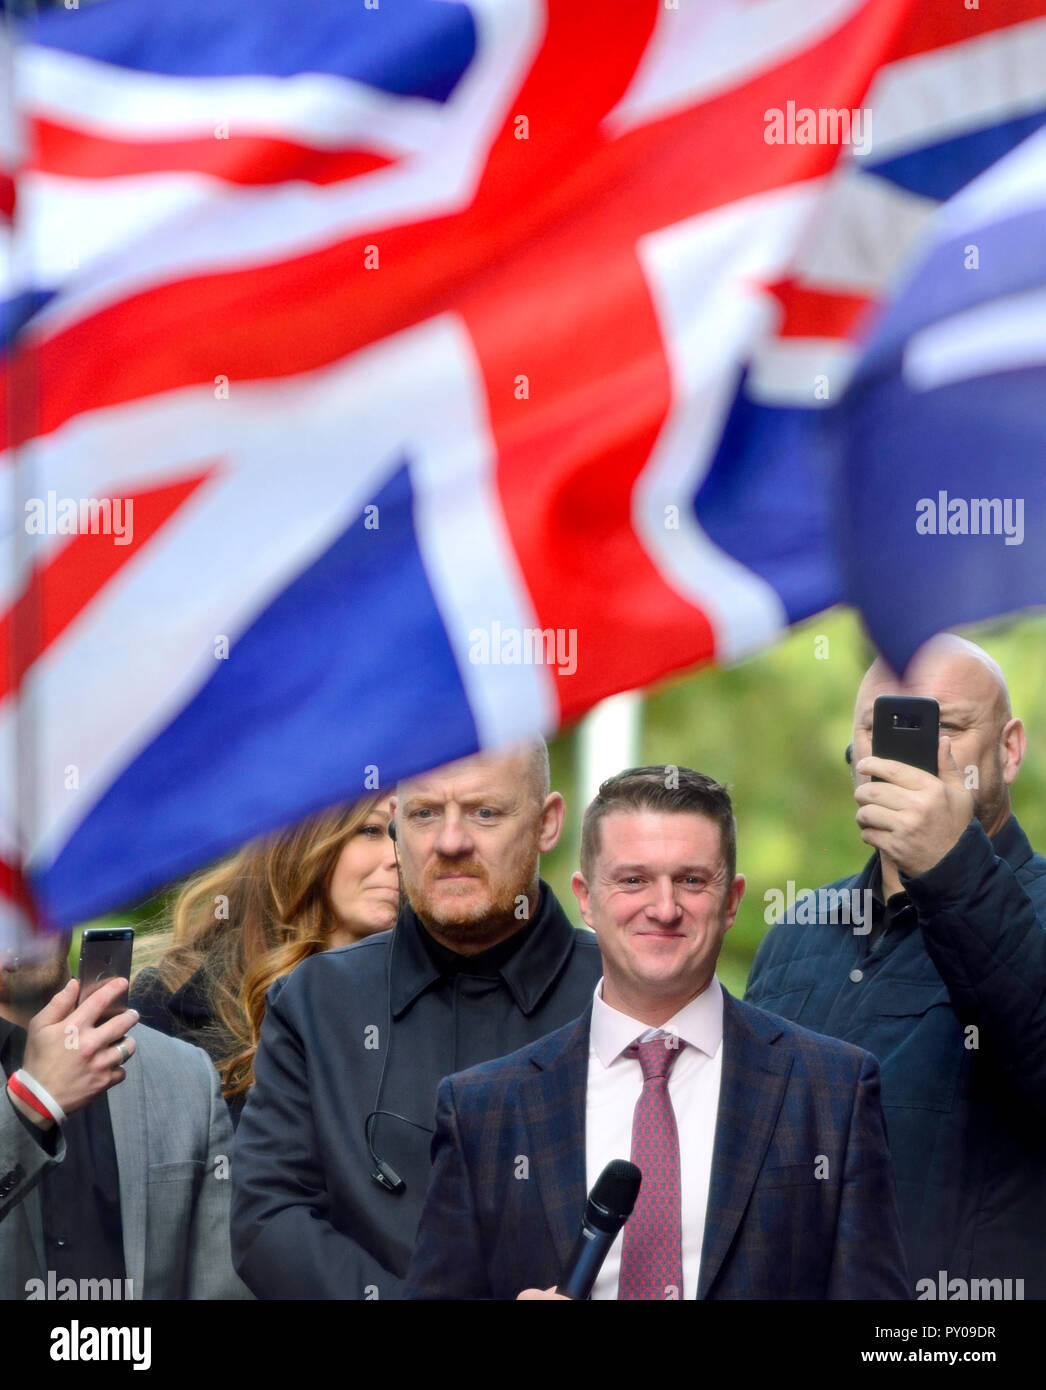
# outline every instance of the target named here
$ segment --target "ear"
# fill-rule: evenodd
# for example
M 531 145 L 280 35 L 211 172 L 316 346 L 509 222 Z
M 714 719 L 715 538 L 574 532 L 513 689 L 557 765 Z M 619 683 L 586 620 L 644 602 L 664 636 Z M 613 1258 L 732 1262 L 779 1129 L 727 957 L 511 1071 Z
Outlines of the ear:
M 587 926 L 594 929 L 590 909 L 590 895 L 586 879 L 580 871 L 576 871 L 571 877 L 571 887 L 579 906 L 581 917 Z
M 1022 720 L 1012 717 L 1004 726 L 1000 739 L 1004 785 L 1012 785 L 1018 775 L 1027 748 L 1027 739 Z
M 565 818 L 565 805 L 562 795 L 557 791 L 553 791 L 545 800 L 541 815 L 539 842 L 539 853 L 546 854 L 553 850 L 561 837 Z
M 746 888 L 746 878 L 742 875 L 736 875 L 727 893 L 724 905 L 724 931 L 729 930 L 735 919 Z

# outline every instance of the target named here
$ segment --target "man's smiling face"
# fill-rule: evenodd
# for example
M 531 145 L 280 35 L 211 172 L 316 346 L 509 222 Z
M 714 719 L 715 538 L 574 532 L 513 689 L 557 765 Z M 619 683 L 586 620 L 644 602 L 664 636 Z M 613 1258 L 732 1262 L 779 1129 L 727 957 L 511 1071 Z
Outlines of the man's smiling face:
M 742 875 L 728 881 L 718 824 L 703 815 L 642 809 L 613 811 L 601 820 L 599 851 L 591 867 L 591 882 L 577 872 L 572 883 L 585 922 L 596 932 L 604 962 L 603 1000 L 613 1007 L 656 1027 L 702 991 L 711 980 L 725 933 L 734 921 L 746 884 Z

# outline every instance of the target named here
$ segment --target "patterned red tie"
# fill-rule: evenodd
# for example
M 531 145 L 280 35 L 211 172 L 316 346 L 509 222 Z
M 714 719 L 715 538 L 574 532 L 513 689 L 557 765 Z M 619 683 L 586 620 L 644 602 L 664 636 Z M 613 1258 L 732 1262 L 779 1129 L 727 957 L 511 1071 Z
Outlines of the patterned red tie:
M 675 1300 L 683 1297 L 681 1217 L 681 1186 L 678 1134 L 668 1089 L 668 1074 L 685 1043 L 670 1034 L 633 1044 L 626 1055 L 638 1057 L 645 1081 L 634 1111 L 632 1132 L 631 1161 L 641 1169 L 642 1183 L 636 1205 L 624 1229 L 618 1291 L 618 1300 Z

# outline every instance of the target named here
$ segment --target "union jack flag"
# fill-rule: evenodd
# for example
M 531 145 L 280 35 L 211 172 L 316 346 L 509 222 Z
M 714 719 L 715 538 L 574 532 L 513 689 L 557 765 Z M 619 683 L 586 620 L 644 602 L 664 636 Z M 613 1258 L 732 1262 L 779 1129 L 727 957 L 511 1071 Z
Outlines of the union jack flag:
M 871 636 L 895 670 L 902 670 L 918 647 L 936 631 L 1020 608 L 1046 606 L 1046 317 L 1046 128 L 1042 127 L 968 186 L 934 218 L 917 267 L 880 318 L 834 424 L 842 441 L 836 528 L 842 544 L 844 597 L 860 608 Z
M 27 884 L 43 924 L 68 925 L 134 898 L 253 835 L 422 768 L 571 722 L 599 699 L 704 661 L 732 661 L 841 597 L 824 484 L 820 419 L 844 389 L 866 321 L 888 294 L 933 209 L 1046 120 L 1046 0 L 971 8 L 913 0 L 467 0 L 375 0 L 346 7 L 329 0 L 106 0 L 25 24 L 3 51 L 16 103 L 0 134 L 0 203 L 11 253 L 0 312 L 4 334 L 0 611 L 0 923 L 25 921 Z

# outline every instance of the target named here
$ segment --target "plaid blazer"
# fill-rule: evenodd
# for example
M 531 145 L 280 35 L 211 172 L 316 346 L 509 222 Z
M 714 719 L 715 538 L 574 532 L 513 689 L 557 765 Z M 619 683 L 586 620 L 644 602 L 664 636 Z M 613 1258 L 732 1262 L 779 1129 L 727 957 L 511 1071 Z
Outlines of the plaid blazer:
M 879 1092 L 879 1065 L 869 1053 L 814 1033 L 735 999 L 724 990 L 723 1064 L 698 1299 L 903 1299 L 910 1298 Z M 446 1078 L 439 1089 L 432 1174 L 404 1296 L 416 1299 L 513 1299 L 526 1287 L 546 1288 L 559 1281 L 576 1238 L 585 1199 L 585 1116 L 591 1009 L 582 1018 L 509 1056 Z

